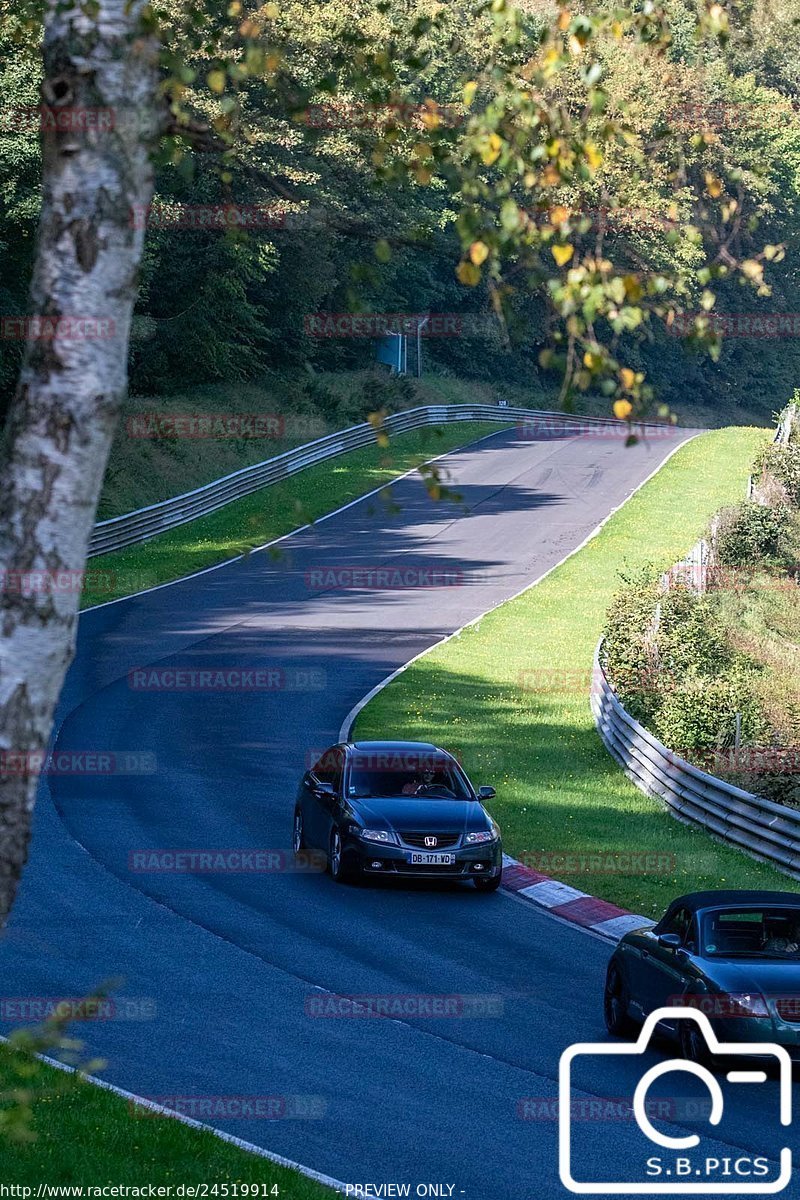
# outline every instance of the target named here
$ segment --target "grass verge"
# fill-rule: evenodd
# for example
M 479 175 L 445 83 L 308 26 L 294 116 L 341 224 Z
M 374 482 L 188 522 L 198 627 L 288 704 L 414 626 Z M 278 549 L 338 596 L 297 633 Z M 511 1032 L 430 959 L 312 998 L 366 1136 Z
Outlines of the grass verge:
M 741 497 L 752 457 L 769 434 L 761 429 L 731 428 L 707 433 L 684 446 L 604 527 L 593 540 L 540 583 L 421 658 L 361 711 L 355 726 L 360 738 L 396 736 L 431 741 L 458 752 L 476 785 L 493 783 L 499 794 L 490 807 L 503 828 L 505 849 L 535 868 L 648 917 L 659 913 L 676 894 L 704 887 L 786 887 L 786 876 L 678 822 L 665 808 L 633 787 L 606 751 L 595 729 L 587 699 L 593 655 L 621 570 L 651 563 L 665 569 L 689 550 L 716 509 Z
M 469 443 L 508 426 L 508 422 L 475 422 L 454 423 L 441 427 L 429 426 L 390 438 L 389 447 L 369 446 L 310 468 L 213 513 L 143 543 L 89 560 L 82 607 L 100 603 L 167 582 L 216 564 L 279 537 L 330 512 L 443 453 Z
M 232 1184 L 260 1185 L 248 1195 L 288 1197 L 292 1200 L 327 1200 L 334 1192 L 297 1172 L 241 1149 L 214 1136 L 148 1110 L 73 1074 L 67 1074 L 0 1044 L 0 1101 L 11 1091 L 31 1084 L 20 1068 L 35 1078 L 35 1096 L 24 1122 L 14 1124 L 34 1135 L 30 1142 L 10 1138 L 0 1126 L 0 1181 L 29 1187 L 44 1184 L 163 1186 L 182 1184 L 209 1184 L 208 1196 L 234 1195 Z M 237 1121 L 229 1121 L 230 1129 L 225 1131 L 237 1135 Z M 230 1186 L 228 1192 L 212 1190 L 214 1184 Z

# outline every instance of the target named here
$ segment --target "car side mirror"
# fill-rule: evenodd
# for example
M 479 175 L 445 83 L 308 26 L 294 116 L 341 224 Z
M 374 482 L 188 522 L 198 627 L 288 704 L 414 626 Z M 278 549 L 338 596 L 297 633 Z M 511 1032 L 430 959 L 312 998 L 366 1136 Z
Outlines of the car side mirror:
M 478 795 L 479 799 L 484 800 L 493 799 L 496 795 L 496 790 L 490 786 L 483 786 L 478 789 Z
M 313 783 L 314 790 L 321 795 L 329 795 L 331 796 L 335 795 L 335 790 L 332 784 L 327 782 L 317 781 Z
M 682 943 L 680 935 L 673 933 L 665 933 L 658 936 L 658 945 L 665 948 L 677 951 L 681 948 Z

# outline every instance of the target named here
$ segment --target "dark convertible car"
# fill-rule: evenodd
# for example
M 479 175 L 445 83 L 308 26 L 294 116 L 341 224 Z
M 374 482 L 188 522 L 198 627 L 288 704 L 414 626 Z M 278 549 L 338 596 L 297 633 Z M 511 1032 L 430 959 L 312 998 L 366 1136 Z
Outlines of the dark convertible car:
M 676 899 L 656 926 L 627 932 L 615 949 L 608 966 L 604 998 L 605 1023 L 612 1034 L 632 1037 L 647 1014 L 660 1007 L 694 1007 L 707 1014 L 719 1041 L 773 1042 L 785 1047 L 793 1059 L 800 1060 L 800 894 L 788 892 L 722 890 L 693 893 Z M 707 1050 L 697 1022 L 676 1020 L 682 1053 L 688 1060 L 707 1063 Z
M 339 744 L 327 750 L 301 780 L 295 804 L 293 839 L 295 854 L 307 848 L 325 851 L 331 876 L 339 882 L 359 876 L 393 876 L 471 880 L 479 891 L 494 891 L 500 886 L 502 870 L 501 832 L 481 802 L 496 795 L 492 787 L 474 788 L 453 756 L 431 744 L 410 742 L 359 742 Z

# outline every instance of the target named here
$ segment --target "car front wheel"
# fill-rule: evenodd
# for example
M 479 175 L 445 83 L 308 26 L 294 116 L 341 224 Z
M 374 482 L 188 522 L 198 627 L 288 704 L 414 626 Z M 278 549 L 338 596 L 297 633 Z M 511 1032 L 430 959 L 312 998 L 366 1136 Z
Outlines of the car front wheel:
M 680 1021 L 679 1037 L 682 1056 L 688 1061 L 705 1068 L 713 1070 L 716 1064 L 701 1030 L 693 1020 Z
M 489 878 L 474 878 L 473 882 L 476 890 L 480 892 L 487 893 L 496 891 L 501 886 L 502 877 L 499 873 L 497 876 Z
M 616 1037 L 629 1038 L 634 1037 L 637 1031 L 636 1022 L 628 1015 L 628 994 L 626 986 L 619 970 L 613 963 L 609 968 L 607 975 L 604 996 L 604 1017 L 607 1031 Z
M 328 857 L 328 868 L 332 878 L 337 882 L 348 882 L 351 877 L 350 871 L 344 866 L 341 836 L 338 829 L 334 828 L 331 833 Z
M 294 812 L 293 831 L 293 837 L 292 841 L 294 854 L 299 854 L 306 849 L 302 811 L 298 808 Z

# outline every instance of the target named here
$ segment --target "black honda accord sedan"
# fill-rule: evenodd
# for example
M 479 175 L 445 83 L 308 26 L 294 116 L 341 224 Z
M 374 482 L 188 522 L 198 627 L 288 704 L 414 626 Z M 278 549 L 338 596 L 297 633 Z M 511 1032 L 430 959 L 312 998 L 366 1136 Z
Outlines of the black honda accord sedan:
M 453 756 L 431 744 L 411 742 L 358 742 L 337 744 L 326 751 L 301 780 L 295 804 L 293 839 L 295 854 L 309 848 L 326 852 L 329 872 L 337 882 L 360 876 L 382 876 L 471 880 L 479 891 L 494 891 L 501 885 L 502 849 L 499 828 L 482 805 L 496 794 L 492 787 L 474 788 Z

